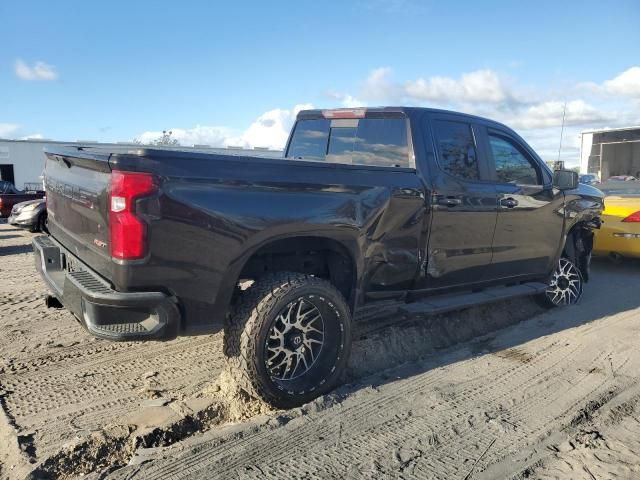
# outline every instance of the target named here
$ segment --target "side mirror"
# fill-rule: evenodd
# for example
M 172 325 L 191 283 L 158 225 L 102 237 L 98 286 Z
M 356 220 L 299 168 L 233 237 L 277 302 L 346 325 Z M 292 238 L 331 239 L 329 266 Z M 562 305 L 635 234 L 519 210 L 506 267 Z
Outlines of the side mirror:
M 577 172 L 570 170 L 556 170 L 553 174 L 553 186 L 561 190 L 571 190 L 577 188 L 579 183 L 579 176 Z

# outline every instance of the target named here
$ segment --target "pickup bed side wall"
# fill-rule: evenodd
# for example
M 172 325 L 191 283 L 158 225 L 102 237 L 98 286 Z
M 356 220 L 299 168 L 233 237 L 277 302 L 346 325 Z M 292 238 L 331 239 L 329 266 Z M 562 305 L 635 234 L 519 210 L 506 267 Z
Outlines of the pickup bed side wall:
M 140 169 L 158 172 L 161 178 L 161 192 L 158 205 L 143 205 L 150 225 L 150 257 L 147 264 L 129 269 L 127 277 L 119 279 L 124 288 L 151 287 L 150 279 L 162 279 L 165 286 L 181 300 L 187 330 L 199 330 L 221 325 L 242 268 L 255 251 L 272 241 L 299 236 L 328 238 L 339 242 L 350 252 L 356 267 L 356 292 L 402 290 L 411 287 L 420 261 L 421 248 L 419 244 L 424 223 L 425 204 L 423 187 L 414 170 L 359 167 L 320 163 L 229 157 L 182 159 L 168 156 L 160 162 L 142 157 L 131 159 Z M 114 157 L 110 163 L 125 169 L 128 158 Z

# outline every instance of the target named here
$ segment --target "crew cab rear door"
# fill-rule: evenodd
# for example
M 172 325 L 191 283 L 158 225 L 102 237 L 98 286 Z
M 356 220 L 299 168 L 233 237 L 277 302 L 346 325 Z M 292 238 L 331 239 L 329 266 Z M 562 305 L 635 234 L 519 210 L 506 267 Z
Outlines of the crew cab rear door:
M 478 283 L 491 260 L 491 249 L 497 214 L 495 185 L 490 181 L 488 167 L 483 154 L 476 141 L 476 126 L 468 117 L 444 114 L 431 114 L 425 129 L 426 135 L 431 135 L 434 153 L 426 156 L 430 159 L 428 182 L 432 188 L 430 201 L 432 216 L 425 260 L 424 284 L 420 288 L 433 289 Z
M 491 266 L 486 270 L 485 278 L 496 279 L 518 277 L 534 277 L 547 274 L 551 270 L 559 247 L 564 226 L 563 206 L 564 200 L 563 194 L 552 187 L 552 176 L 541 160 L 524 141 L 507 129 L 492 125 L 478 128 L 479 139 L 486 151 L 498 199 L 498 214 L 492 249 L 493 255 Z

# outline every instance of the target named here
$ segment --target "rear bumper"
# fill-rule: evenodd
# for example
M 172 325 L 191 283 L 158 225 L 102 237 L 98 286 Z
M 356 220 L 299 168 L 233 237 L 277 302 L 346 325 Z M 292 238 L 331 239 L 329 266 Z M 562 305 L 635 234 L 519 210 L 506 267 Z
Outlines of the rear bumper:
M 90 333 L 98 337 L 114 340 L 133 340 L 170 339 L 176 337 L 180 320 L 180 313 L 175 299 L 162 292 L 119 292 L 111 288 L 109 284 L 83 264 L 52 238 L 45 235 L 34 237 L 33 243 L 36 268 L 52 292 L 64 306 L 74 314 Z M 73 263 L 73 268 L 68 267 Z

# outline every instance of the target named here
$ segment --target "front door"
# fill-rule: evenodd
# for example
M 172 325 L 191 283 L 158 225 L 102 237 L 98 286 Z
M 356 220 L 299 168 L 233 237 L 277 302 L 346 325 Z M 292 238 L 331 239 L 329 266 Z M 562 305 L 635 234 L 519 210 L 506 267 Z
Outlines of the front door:
M 480 281 L 487 267 L 491 262 L 491 249 L 497 214 L 497 204 L 495 187 L 488 177 L 489 170 L 476 142 L 475 126 L 458 116 L 432 115 L 430 124 L 435 150 L 435 157 L 430 169 L 430 179 L 433 189 L 430 200 L 432 213 L 423 274 L 423 288 L 436 289 L 472 284 Z
M 507 131 L 489 128 L 482 131 L 488 151 L 498 197 L 498 214 L 493 246 L 493 256 L 491 267 L 486 273 L 486 278 L 531 277 L 545 275 L 551 271 L 563 232 L 564 214 L 563 210 L 564 198 L 560 191 L 554 190 L 550 173 L 530 149 L 518 138 Z

